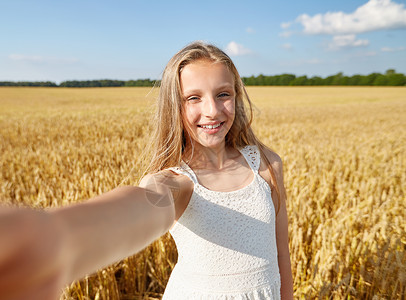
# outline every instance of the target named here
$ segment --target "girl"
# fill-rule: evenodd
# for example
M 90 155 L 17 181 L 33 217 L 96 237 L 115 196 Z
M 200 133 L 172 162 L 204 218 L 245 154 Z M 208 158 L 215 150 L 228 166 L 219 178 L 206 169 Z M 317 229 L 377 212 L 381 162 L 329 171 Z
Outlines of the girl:
M 281 160 L 278 155 L 265 147 L 256 137 L 251 128 L 252 107 L 240 77 L 231 59 L 217 47 L 196 42 L 179 51 L 169 62 L 163 74 L 158 101 L 157 124 L 153 138 L 155 142 L 152 152 L 154 156 L 149 169 L 150 175 L 145 176 L 140 185 L 170 186 L 175 202 L 175 224 L 169 229 L 178 249 L 178 262 L 171 275 L 163 297 L 164 300 L 179 299 L 269 299 L 292 299 L 292 280 L 288 241 L 288 228 Z
M 258 140 L 250 127 L 252 111 L 251 103 L 236 69 L 230 58 L 217 47 L 198 42 L 185 47 L 170 60 L 163 74 L 158 102 L 157 120 L 153 140 L 151 163 L 139 187 L 121 187 L 80 204 L 51 210 L 46 212 L 0 208 L 0 299 L 55 299 L 63 286 L 98 269 L 135 253 L 169 230 L 178 248 L 178 262 L 170 277 L 163 299 L 292 299 L 292 281 L 288 242 L 287 218 L 281 159 Z

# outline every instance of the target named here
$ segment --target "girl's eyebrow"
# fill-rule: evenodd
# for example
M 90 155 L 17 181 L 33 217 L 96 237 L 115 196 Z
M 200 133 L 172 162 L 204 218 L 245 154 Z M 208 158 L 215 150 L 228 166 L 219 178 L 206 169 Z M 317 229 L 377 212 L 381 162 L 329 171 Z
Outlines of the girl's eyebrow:
M 219 86 L 215 89 L 221 90 L 219 89 L 230 88 L 234 88 L 234 85 L 233 85 L 229 83 L 225 83 L 225 84 Z
M 191 89 L 187 90 L 184 90 L 183 93 L 185 95 L 193 94 L 198 93 L 202 90 L 199 89 Z

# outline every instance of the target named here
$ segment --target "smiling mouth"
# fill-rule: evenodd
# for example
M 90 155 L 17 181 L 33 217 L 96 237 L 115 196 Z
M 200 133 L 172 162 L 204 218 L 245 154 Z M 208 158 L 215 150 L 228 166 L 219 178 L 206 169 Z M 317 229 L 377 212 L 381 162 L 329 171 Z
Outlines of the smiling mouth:
M 206 129 L 215 129 L 219 127 L 225 123 L 226 122 L 220 122 L 220 123 L 212 125 L 197 125 L 198 127 Z

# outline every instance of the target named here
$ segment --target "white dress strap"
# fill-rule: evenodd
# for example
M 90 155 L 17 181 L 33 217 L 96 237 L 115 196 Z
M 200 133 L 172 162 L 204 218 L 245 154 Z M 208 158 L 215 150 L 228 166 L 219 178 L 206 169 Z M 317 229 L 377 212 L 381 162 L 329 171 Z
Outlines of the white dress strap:
M 243 155 L 247 161 L 251 169 L 256 173 L 258 173 L 259 168 L 260 164 L 260 153 L 258 147 L 254 145 L 248 145 L 241 149 L 240 150 L 240 151 Z

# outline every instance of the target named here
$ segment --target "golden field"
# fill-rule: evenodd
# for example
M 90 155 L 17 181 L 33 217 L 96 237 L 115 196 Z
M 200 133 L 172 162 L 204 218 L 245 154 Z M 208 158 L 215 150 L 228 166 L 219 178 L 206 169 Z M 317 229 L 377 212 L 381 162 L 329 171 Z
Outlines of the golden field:
M 405 299 L 406 289 L 406 87 L 249 87 L 248 92 L 256 106 L 254 128 L 261 140 L 280 155 L 284 162 L 284 175 L 288 198 L 290 244 L 295 295 L 299 299 Z M 138 159 L 145 148 L 150 129 L 149 121 L 158 90 L 147 88 L 91 88 L 87 89 L 41 88 L 12 88 L 2 87 L 0 93 L 0 198 L 3 202 L 40 208 L 60 206 L 82 201 L 120 185 L 137 184 L 146 163 Z M 63 293 L 61 299 L 159 299 L 177 258 L 176 248 L 168 233 L 141 252 L 70 285 Z

